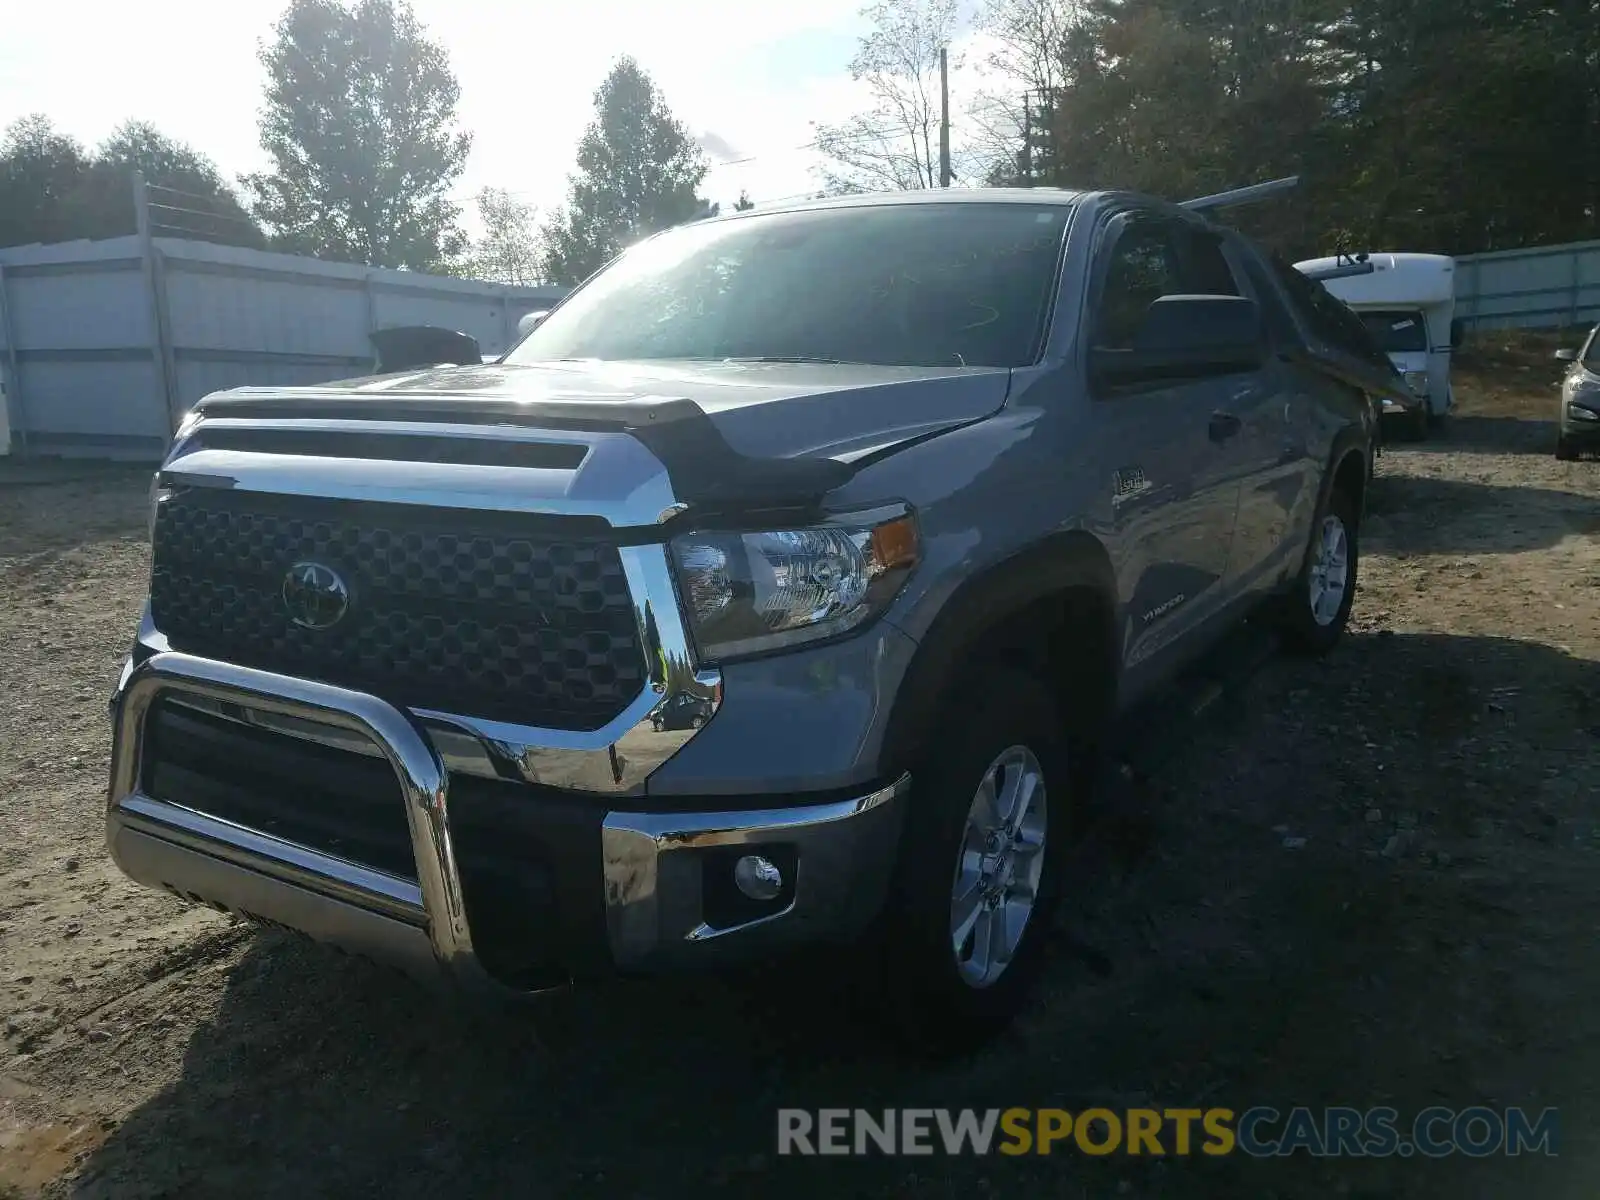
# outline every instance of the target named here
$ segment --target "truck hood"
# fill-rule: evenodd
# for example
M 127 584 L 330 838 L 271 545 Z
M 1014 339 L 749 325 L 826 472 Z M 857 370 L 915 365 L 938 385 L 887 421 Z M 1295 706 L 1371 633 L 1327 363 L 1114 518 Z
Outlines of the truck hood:
M 717 440 L 739 457 L 758 459 L 829 459 L 846 464 L 987 416 L 1004 406 L 1011 375 L 1005 368 L 941 368 L 732 361 L 698 363 L 585 361 L 441 367 L 299 388 L 241 388 L 208 396 L 199 407 L 212 417 L 278 414 L 312 419 L 324 415 L 376 420 L 431 419 L 563 428 L 626 429 L 637 433 L 687 420 L 676 441 Z

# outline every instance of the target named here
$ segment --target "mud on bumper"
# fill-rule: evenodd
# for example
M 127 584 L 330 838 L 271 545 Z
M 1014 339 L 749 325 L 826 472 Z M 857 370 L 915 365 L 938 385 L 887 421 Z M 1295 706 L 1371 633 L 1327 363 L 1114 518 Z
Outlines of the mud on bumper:
M 369 694 L 166 651 L 130 669 L 112 702 L 114 741 L 106 830 L 112 857 L 133 880 L 257 921 L 291 929 L 429 980 L 447 979 L 496 992 L 531 992 L 565 984 L 574 976 L 676 968 L 761 955 L 784 945 L 852 937 L 881 907 L 898 836 L 907 777 L 842 798 L 749 798 L 651 811 L 643 796 L 600 796 L 451 773 L 427 729 L 407 713 Z M 205 736 L 204 724 L 159 726 L 192 702 L 271 714 L 364 742 L 370 752 L 356 767 L 332 763 L 328 778 L 305 778 L 307 805 L 339 793 L 339 770 L 360 770 L 369 802 L 393 805 L 395 840 L 388 852 L 345 857 L 227 808 L 195 801 L 152 749 Z M 731 887 L 733 862 L 753 852 L 779 865 L 784 885 L 776 896 L 755 902 Z M 253 745 L 220 737 L 215 754 L 240 755 Z

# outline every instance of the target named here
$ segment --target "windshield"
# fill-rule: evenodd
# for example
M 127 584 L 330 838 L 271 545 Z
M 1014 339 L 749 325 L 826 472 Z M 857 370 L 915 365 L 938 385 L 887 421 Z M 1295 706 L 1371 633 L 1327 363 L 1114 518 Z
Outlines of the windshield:
M 1362 311 L 1359 316 L 1380 347 L 1387 353 L 1425 351 L 1429 349 L 1426 326 L 1421 312 L 1405 310 Z
M 636 246 L 562 304 L 505 359 L 512 364 L 563 359 L 743 359 L 821 360 L 883 365 L 1017 367 L 1036 360 L 1070 207 L 1056 204 L 933 202 L 799 211 L 682 226 Z

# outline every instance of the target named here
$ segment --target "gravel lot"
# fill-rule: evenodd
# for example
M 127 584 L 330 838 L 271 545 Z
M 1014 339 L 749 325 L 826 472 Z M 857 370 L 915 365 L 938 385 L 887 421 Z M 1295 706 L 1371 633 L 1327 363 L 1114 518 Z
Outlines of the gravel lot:
M 1317 665 L 1272 658 L 1191 720 L 1156 724 L 1135 735 L 1116 804 L 1087 834 L 1041 1002 L 1012 1034 L 974 1060 L 931 1068 L 896 1061 L 853 1024 L 823 962 L 730 979 L 637 983 L 594 990 L 514 1016 L 450 1008 L 381 970 L 134 888 L 112 869 L 100 842 L 108 741 L 104 705 L 145 584 L 145 471 L 0 468 L 0 1155 L 0 1197 L 618 1195 L 1206 1197 L 1592 1196 L 1600 1165 L 1600 953 L 1600 463 L 1553 461 L 1554 367 L 1545 344 L 1482 344 L 1462 358 L 1463 411 L 1435 441 L 1388 450 L 1372 500 L 1353 634 L 1334 657 Z M 1560 1157 L 1370 1161 L 1106 1158 L 797 1160 L 773 1156 L 776 1107 L 1249 1105 L 1560 1106 Z

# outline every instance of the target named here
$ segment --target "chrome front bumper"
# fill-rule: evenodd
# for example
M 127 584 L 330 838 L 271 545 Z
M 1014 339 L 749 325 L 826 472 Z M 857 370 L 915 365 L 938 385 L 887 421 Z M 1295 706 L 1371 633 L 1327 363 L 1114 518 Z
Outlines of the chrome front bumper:
M 109 850 L 120 868 L 135 881 L 266 923 L 284 926 L 418 975 L 496 987 L 475 949 L 451 827 L 448 770 L 426 722 L 368 694 L 166 651 L 131 667 L 112 702 L 114 741 L 107 819 Z M 762 952 L 775 946 L 852 935 L 880 908 L 898 840 L 903 796 L 910 780 L 904 776 L 889 786 L 844 801 L 788 808 L 690 813 L 607 811 L 600 830 L 600 861 L 593 864 L 596 903 L 603 906 L 610 961 L 617 970 L 665 969 Z M 403 803 L 416 865 L 416 880 L 402 878 L 199 813 L 144 791 L 145 728 L 153 703 L 164 695 L 179 701 L 229 705 L 364 743 L 387 760 L 397 779 L 396 803 Z M 797 861 L 792 895 L 781 910 L 717 928 L 705 922 L 702 855 L 740 845 L 790 847 Z

